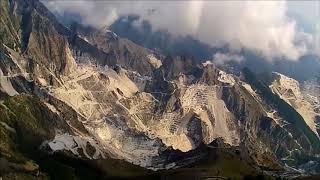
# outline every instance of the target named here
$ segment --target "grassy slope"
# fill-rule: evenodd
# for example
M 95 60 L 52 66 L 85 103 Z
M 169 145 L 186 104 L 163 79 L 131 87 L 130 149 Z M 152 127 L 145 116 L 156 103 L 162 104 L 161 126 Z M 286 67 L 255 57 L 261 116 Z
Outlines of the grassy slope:
M 39 143 L 41 143 L 44 139 L 52 137 L 52 130 L 50 130 L 50 123 L 48 122 L 49 118 L 45 117 L 45 107 L 37 100 L 30 96 L 18 96 L 13 98 L 6 97 L 0 106 L 0 144 L 1 142 L 0 151 L 0 158 L 3 163 L 1 168 L 0 166 L 0 173 L 6 178 L 27 178 L 37 171 L 38 165 L 28 157 L 29 152 L 31 155 L 37 151 Z

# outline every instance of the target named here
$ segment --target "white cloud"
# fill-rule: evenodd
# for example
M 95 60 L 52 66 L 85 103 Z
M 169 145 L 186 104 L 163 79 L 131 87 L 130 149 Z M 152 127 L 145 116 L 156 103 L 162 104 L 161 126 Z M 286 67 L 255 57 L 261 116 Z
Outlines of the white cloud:
M 314 36 L 314 41 L 313 45 L 314 43 L 314 48 L 315 54 L 317 54 L 320 58 L 320 22 L 317 22 L 316 32 Z
M 76 12 L 81 14 L 85 24 L 100 27 L 111 24 L 116 18 L 122 15 L 133 14 L 138 14 L 145 20 L 149 20 L 154 29 L 164 29 L 176 35 L 191 35 L 196 38 L 215 47 L 220 46 L 228 45 L 232 48 L 248 48 L 256 51 L 269 59 L 276 57 L 284 57 L 289 59 L 296 60 L 307 51 L 308 44 L 306 37 L 311 37 L 297 31 L 296 25 L 295 21 L 287 17 L 287 5 L 285 1 L 201 1 L 199 0 L 179 1 L 81 1 L 51 1 L 45 2 L 50 9 L 60 12 L 67 11 Z M 154 9 L 153 13 L 149 12 Z
M 216 62 L 214 63 L 222 65 L 224 64 L 231 61 L 237 62 L 239 63 L 244 60 L 244 57 L 240 55 L 236 54 L 228 53 L 216 53 L 213 57 L 213 62 Z

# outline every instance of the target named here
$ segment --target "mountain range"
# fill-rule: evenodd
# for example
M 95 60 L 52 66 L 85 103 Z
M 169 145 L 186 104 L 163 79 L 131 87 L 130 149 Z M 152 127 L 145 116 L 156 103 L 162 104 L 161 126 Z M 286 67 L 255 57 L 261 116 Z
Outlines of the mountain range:
M 123 33 L 114 32 L 125 28 L 114 25 L 110 30 L 89 28 L 76 23 L 68 25 L 60 21 L 38 0 L 0 0 L 0 144 L 0 178 L 5 179 L 107 179 L 111 178 L 156 179 L 191 179 L 220 178 L 224 179 L 261 178 L 271 179 L 282 178 L 298 178 L 318 174 L 320 170 L 320 119 L 319 84 L 317 80 L 299 81 L 278 72 L 261 74 L 243 65 L 231 70 L 227 66 L 221 67 L 213 62 L 198 59 L 212 49 L 203 45 L 196 45 L 204 51 L 194 51 L 200 54 L 185 54 L 175 47 L 188 42 L 202 44 L 199 42 L 186 39 L 170 47 L 171 53 L 152 46 L 157 40 L 150 44 L 129 38 Z

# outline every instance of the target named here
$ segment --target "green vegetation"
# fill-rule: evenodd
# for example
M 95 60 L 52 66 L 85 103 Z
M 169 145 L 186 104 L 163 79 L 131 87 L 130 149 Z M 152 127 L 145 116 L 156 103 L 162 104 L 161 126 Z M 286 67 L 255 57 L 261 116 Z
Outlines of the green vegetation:
M 57 153 L 51 155 L 39 150 L 40 144 L 45 140 L 53 138 L 55 127 L 62 127 L 54 116 L 39 99 L 33 96 L 25 95 L 21 95 L 14 97 L 8 97 L 4 98 L 0 106 L 0 176 L 6 179 L 102 179 L 118 178 L 143 179 L 157 179 L 166 178 L 168 179 L 190 177 L 211 177 L 220 176 L 235 179 L 240 179 L 244 177 L 265 177 L 260 174 L 250 165 L 246 161 L 241 159 L 239 155 L 233 151 L 228 149 L 227 151 L 221 149 L 211 150 L 206 159 L 192 165 L 192 167 L 181 168 L 173 170 L 153 172 L 121 160 L 112 159 L 90 160 L 81 159 L 65 152 Z M 4 168 L 1 164 L 5 164 L 8 168 Z
M 55 134 L 55 129 L 64 129 L 66 125 L 59 121 L 59 117 L 55 116 L 38 98 L 30 95 L 20 95 L 13 97 L 4 97 L 0 105 L 0 177 L 7 179 L 45 179 L 49 177 L 53 179 L 105 179 L 105 177 L 139 177 L 147 175 L 149 171 L 143 168 L 136 166 L 124 161 L 110 159 L 104 160 L 85 160 L 75 157 L 71 154 L 65 153 L 60 153 L 52 155 L 47 154 L 39 149 L 42 142 L 53 138 Z
M 54 137 L 56 129 L 65 129 L 67 125 L 60 121 L 59 122 L 59 117 L 52 113 L 37 97 L 29 95 L 21 95 L 13 97 L 6 97 L 1 100 L 0 109 L 0 177 L 7 179 L 45 179 L 49 177 L 54 177 L 58 176 L 64 179 L 73 179 L 72 172 L 68 166 L 54 162 L 53 158 L 42 152 L 39 148 L 43 141 L 51 139 Z M 47 163 L 53 161 L 51 168 L 55 169 L 55 172 L 49 170 Z
M 16 16 L 10 12 L 9 11 L 9 1 L 5 0 L 0 0 L 0 42 L 5 44 L 9 47 L 13 49 L 18 50 L 20 46 L 19 37 L 19 22 L 20 22 L 17 16 Z
M 50 138 L 50 131 L 51 133 L 49 119 L 46 114 L 45 108 L 37 99 L 31 96 L 22 95 L 11 98 L 7 97 L 1 102 L 0 107 L 0 158 L 3 166 L 0 166 L 0 174 L 5 178 L 19 178 L 24 179 L 30 176 L 37 171 L 39 166 L 30 158 L 30 154 L 36 154 L 40 143 L 46 138 Z

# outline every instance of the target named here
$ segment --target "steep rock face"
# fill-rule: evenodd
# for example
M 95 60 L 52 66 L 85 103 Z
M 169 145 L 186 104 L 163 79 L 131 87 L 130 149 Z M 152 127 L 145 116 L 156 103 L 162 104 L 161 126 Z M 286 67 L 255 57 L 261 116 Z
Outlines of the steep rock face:
M 91 56 L 98 60 L 99 64 L 102 65 L 115 66 L 113 65 L 118 64 L 127 69 L 136 71 L 142 75 L 151 75 L 153 70 L 160 67 L 162 65 L 161 61 L 152 51 L 138 45 L 134 43 L 129 40 L 119 37 L 112 32 L 106 29 L 98 30 L 87 28 L 75 23 L 71 28 L 72 33 L 73 31 L 73 36 L 71 41 L 76 50 L 78 55 L 86 54 Z
M 154 149 L 151 144 L 158 143 L 156 140 L 149 139 L 145 136 L 136 132 L 144 128 L 144 125 L 139 118 L 134 116 L 135 111 L 129 110 L 119 101 L 123 98 L 133 96 L 138 90 L 134 83 L 122 72 L 119 74 L 112 69 L 108 69 L 104 72 L 95 71 L 95 67 L 82 66 L 75 71 L 70 76 L 66 76 L 62 81 L 64 82 L 62 87 L 54 88 L 52 90 L 52 95 L 65 102 L 78 112 L 79 116 L 83 118 L 82 122 L 91 135 L 92 135 L 102 142 L 107 150 L 119 158 L 127 157 L 127 161 L 134 161 L 139 160 L 134 157 L 153 156 L 151 155 L 157 153 L 157 145 Z M 133 151 L 135 146 L 140 147 L 138 152 Z M 150 166 L 150 163 L 146 162 L 141 162 L 146 164 L 146 166 Z M 138 142 L 147 144 L 138 145 Z M 142 158 L 147 161 L 147 158 Z
M 100 141 L 108 151 L 116 157 L 150 168 L 161 168 L 168 165 L 166 161 L 160 164 L 156 164 L 152 159 L 157 158 L 165 148 L 171 146 L 182 151 L 188 151 L 196 148 L 199 142 L 210 143 L 217 138 L 224 138 L 226 142 L 235 145 L 239 144 L 239 134 L 236 121 L 232 114 L 226 108 L 224 103 L 220 98 L 220 87 L 203 83 L 188 86 L 182 85 L 179 86 L 175 85 L 172 94 L 167 94 L 168 99 L 164 99 L 159 96 L 157 100 L 153 95 L 167 92 L 153 92 L 149 93 L 140 91 L 136 84 L 128 78 L 126 74 L 127 70 L 121 68 L 116 70 L 106 67 L 104 69 L 86 65 L 79 65 L 76 71 L 69 75 L 62 78 L 63 86 L 55 87 L 50 89 L 51 94 L 75 109 L 84 120 L 82 122 L 91 135 Z M 157 106 L 160 101 L 164 101 L 166 105 L 161 107 Z M 198 127 L 192 127 L 191 125 L 198 122 Z M 172 108 L 171 104 L 180 104 Z M 144 156 L 143 160 L 139 159 Z
M 159 160 L 159 156 L 165 159 L 162 151 L 169 146 L 185 152 L 196 149 L 200 142 L 207 144 L 218 138 L 222 138 L 226 143 L 243 148 L 244 152 L 248 151 L 247 157 L 253 157 L 254 161 L 261 166 L 270 167 L 277 167 L 281 161 L 295 167 L 308 162 L 317 153 L 319 140 L 314 139 L 314 135 L 300 119 L 299 115 L 292 116 L 297 119 L 291 119 L 285 114 L 278 113 L 283 107 L 276 102 L 269 103 L 266 96 L 273 92 L 261 88 L 259 82 L 247 80 L 255 86 L 253 87 L 235 77 L 217 69 L 212 65 L 204 64 L 201 78 L 189 80 L 185 75 L 171 82 L 161 78 L 156 81 L 144 79 L 158 85 L 152 87 L 159 92 L 143 92 L 132 80 L 127 77 L 128 71 L 121 68 L 115 69 L 90 67 L 83 65 L 74 75 L 65 77 L 63 88 L 52 89 L 53 95 L 73 107 L 85 120 L 84 125 L 115 157 L 122 158 L 134 163 L 151 168 L 166 168 L 169 162 Z M 144 157 L 145 161 L 137 161 L 136 157 Z M 292 111 L 291 106 L 285 103 L 284 107 Z M 130 141 L 126 141 L 123 137 L 130 137 Z M 139 149 L 139 151 L 132 151 L 132 149 Z M 159 86 L 161 84 L 169 84 L 164 86 Z M 250 74 L 250 78 L 255 76 Z M 143 146 L 137 145 L 143 143 Z
M 303 118 L 296 110 L 277 95 L 273 93 L 269 87 L 260 81 L 256 79 L 251 72 L 246 69 L 243 74 L 247 82 L 249 82 L 256 95 L 256 99 L 259 99 L 260 102 L 268 116 L 273 119 L 278 125 L 275 132 L 271 134 L 270 140 L 275 141 L 282 141 L 274 144 L 273 150 L 278 157 L 288 164 L 296 167 L 310 161 L 316 160 L 319 153 L 319 139 L 315 133 L 311 130 Z M 284 137 L 284 140 L 280 139 Z
M 0 6 L 1 10 L 0 17 L 1 21 L 0 22 L 1 27 L 0 28 L 0 41 L 5 43 L 6 44 L 11 48 L 17 50 L 20 48 L 20 39 L 21 37 L 18 30 L 19 30 L 19 26 L 21 18 L 19 20 L 19 17 L 12 15 L 16 13 L 16 11 L 17 7 L 13 4 L 9 3 L 9 1 L 3 0 L 0 1 Z
M 3 41 L 15 61 L 24 64 L 20 64 L 19 70 L 24 72 L 19 73 L 31 73 L 36 75 L 37 77 L 42 78 L 51 84 L 56 83 L 58 75 L 68 73 L 72 70 L 72 64 L 70 60 L 71 53 L 68 44 L 67 38 L 62 35 L 67 34 L 67 30 L 56 21 L 51 13 L 38 1 L 18 1 L 1 1 L 4 14 L 0 17 L 6 19 L 6 21 L 1 21 L 3 27 L 13 27 L 11 28 L 5 28 L 6 30 L 4 36 L 11 37 L 6 33 L 12 33 L 10 42 Z M 19 62 L 20 59 L 24 59 L 23 61 Z M 14 42 L 14 46 L 10 45 Z
M 169 56 L 170 57 L 166 57 L 163 61 L 163 65 L 164 77 L 169 80 L 177 78 L 180 74 L 191 75 L 195 77 L 199 77 L 202 73 L 201 72 L 201 68 L 198 67 L 196 62 L 194 59 L 183 56 L 177 56 L 173 57 Z
M 313 111 L 316 113 L 320 113 L 320 101 L 319 103 L 320 97 L 320 93 L 319 79 L 310 79 L 312 80 L 305 81 L 302 85 L 302 93 L 307 101 L 310 103 L 313 108 Z M 318 134 L 320 133 L 320 116 L 318 115 L 315 116 L 315 121 Z
M 270 87 L 275 94 L 279 95 L 280 98 L 284 100 L 294 108 L 296 109 L 299 114 L 303 117 L 307 124 L 314 133 L 319 137 L 317 130 L 316 123 L 317 117 L 320 114 L 316 111 L 316 107 L 320 104 L 318 102 L 318 98 L 310 94 L 304 93 L 300 88 L 300 83 L 295 80 L 278 73 L 274 73 L 274 80 L 270 86 Z

